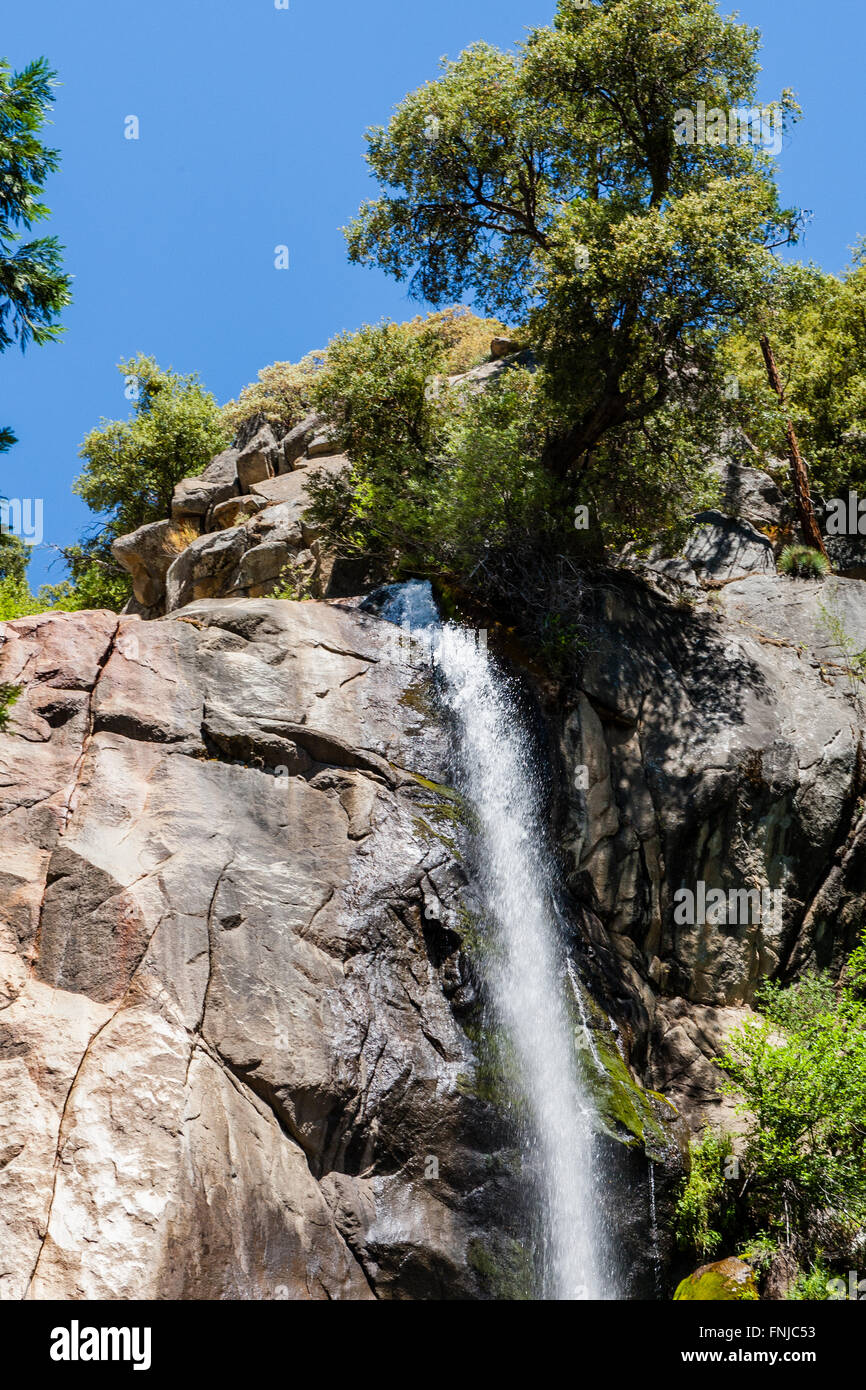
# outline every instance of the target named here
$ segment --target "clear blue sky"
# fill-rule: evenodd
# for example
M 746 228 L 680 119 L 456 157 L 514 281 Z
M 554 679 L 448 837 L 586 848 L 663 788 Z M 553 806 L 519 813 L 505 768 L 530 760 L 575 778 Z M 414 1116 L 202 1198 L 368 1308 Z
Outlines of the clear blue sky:
M 507 47 L 533 24 L 550 22 L 555 0 L 290 0 L 289 10 L 275 9 L 274 0 L 76 0 L 34 0 L 6 7 L 0 48 L 16 67 L 43 53 L 58 70 L 61 82 L 49 139 L 62 150 L 62 171 L 50 181 L 51 230 L 64 242 L 75 293 L 62 343 L 0 358 L 0 422 L 14 427 L 21 443 L 1 461 L 0 493 L 44 498 L 45 540 L 67 545 L 92 518 L 71 492 L 80 441 L 102 416 L 117 418 L 130 412 L 114 363 L 141 350 L 182 371 L 197 371 L 220 401 L 226 401 L 274 359 L 296 359 L 343 328 L 416 311 L 399 287 L 373 271 L 347 265 L 340 229 L 371 190 L 362 160 L 364 128 L 383 121 L 405 92 L 435 74 L 437 61 L 481 37 Z M 837 273 L 866 224 L 862 150 L 866 5 L 860 0 L 740 0 L 740 16 L 764 30 L 765 98 L 787 85 L 798 91 L 806 114 L 780 159 L 785 199 L 816 213 L 801 253 Z M 35 552 L 30 582 L 61 578 L 60 565 L 48 573 L 49 552 Z M 290 247 L 291 269 L 274 270 L 274 246 Z M 124 139 L 124 118 L 134 114 L 140 119 L 140 140 Z

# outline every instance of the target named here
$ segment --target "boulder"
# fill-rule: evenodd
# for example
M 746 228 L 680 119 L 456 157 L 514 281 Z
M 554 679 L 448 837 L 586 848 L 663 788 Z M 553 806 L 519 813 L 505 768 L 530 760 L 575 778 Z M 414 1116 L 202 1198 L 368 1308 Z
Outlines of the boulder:
M 726 516 L 716 510 L 709 510 L 696 517 L 697 525 L 685 546 L 684 553 L 686 559 L 702 580 L 723 583 L 752 574 L 769 574 L 775 572 L 775 561 L 771 541 L 749 523 Z
M 331 430 L 326 428 L 315 433 L 307 445 L 306 454 L 307 459 L 317 459 L 333 456 L 338 452 L 338 444 Z
M 701 1267 L 681 1282 L 674 1293 L 674 1299 L 681 1301 L 757 1301 L 759 1297 L 754 1274 L 749 1265 L 733 1256 Z
M 314 436 L 322 431 L 324 423 L 324 418 L 316 414 L 310 414 L 301 421 L 286 434 L 282 441 L 282 465 L 277 471 L 281 472 L 293 469 L 301 458 L 306 454 L 308 445 Z
M 177 551 L 171 543 L 171 538 L 175 525 L 173 521 L 164 520 L 143 526 L 131 533 L 116 539 L 112 544 L 112 554 L 119 564 L 131 574 L 135 599 L 145 610 L 157 607 L 164 602 L 166 577 L 169 568 L 177 556 Z
M 237 461 L 237 474 L 240 492 L 245 495 L 252 492 L 253 485 L 273 476 L 276 472 L 279 450 L 270 427 L 266 425 L 261 428 L 239 455 Z
M 757 529 L 773 529 L 784 532 L 793 524 L 793 511 L 773 477 L 764 470 L 731 458 L 718 460 L 715 469 L 721 483 L 720 510 L 728 516 L 742 521 Z
M 522 349 L 520 344 L 514 340 L 504 337 L 494 337 L 490 344 L 491 357 L 495 360 L 500 360 L 509 356 L 519 353 Z
M 255 515 L 267 505 L 266 499 L 250 495 L 230 499 L 214 506 L 211 516 L 211 524 L 214 529 L 229 529 Z
M 190 517 L 204 517 L 216 505 L 239 493 L 238 478 L 238 449 L 229 448 L 216 457 L 201 474 L 181 480 L 175 488 L 172 503 L 172 517 L 179 519 Z
M 195 540 L 173 561 L 166 575 L 166 609 L 169 613 L 197 598 L 219 596 L 230 592 L 239 565 L 248 545 L 248 536 L 244 527 L 240 525 L 228 529 L 204 535 Z
M 496 382 L 505 372 L 519 368 L 524 368 L 532 372 L 536 370 L 536 358 L 530 349 L 524 349 L 510 356 L 482 364 L 464 373 L 460 373 L 447 378 L 449 386 L 461 388 L 475 394 Z

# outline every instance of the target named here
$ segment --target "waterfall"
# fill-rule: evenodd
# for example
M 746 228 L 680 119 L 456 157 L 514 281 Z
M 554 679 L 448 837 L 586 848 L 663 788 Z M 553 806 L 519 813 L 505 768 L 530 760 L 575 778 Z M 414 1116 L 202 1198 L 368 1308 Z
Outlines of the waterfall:
M 655 1291 L 656 1299 L 662 1299 L 662 1267 L 659 1242 L 659 1233 L 657 1212 L 654 1163 L 651 1158 L 648 1158 L 650 1209 L 651 1243 Z
M 510 1041 L 527 1119 L 525 1140 L 538 1180 L 543 1223 L 542 1297 L 557 1300 L 591 1299 L 616 1296 L 599 1267 L 596 1215 L 599 1208 L 593 1174 L 591 1103 L 582 1093 L 576 1056 L 575 1025 L 567 1004 L 568 959 L 557 921 L 556 876 L 544 828 L 541 787 L 531 738 L 510 685 L 475 634 L 451 623 L 441 627 L 428 583 L 415 582 L 391 587 L 380 616 L 409 628 L 414 639 L 425 641 L 439 673 L 442 696 L 453 717 L 457 733 L 458 785 L 477 815 L 478 884 L 494 940 L 484 967 L 498 1022 Z

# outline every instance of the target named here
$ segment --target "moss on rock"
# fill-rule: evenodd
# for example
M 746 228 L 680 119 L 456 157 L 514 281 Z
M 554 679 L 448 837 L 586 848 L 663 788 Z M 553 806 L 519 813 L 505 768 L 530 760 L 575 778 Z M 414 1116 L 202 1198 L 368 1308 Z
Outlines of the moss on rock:
M 505 1238 L 493 1245 L 479 1239 L 470 1242 L 467 1253 L 468 1263 L 479 1275 L 491 1297 L 500 1301 L 532 1301 L 537 1297 L 535 1268 L 530 1252 L 516 1240 Z
M 759 1297 L 754 1274 L 749 1265 L 733 1256 L 700 1268 L 681 1282 L 674 1293 L 674 1301 L 758 1301 Z
M 611 1138 L 630 1147 L 642 1147 L 650 1159 L 661 1163 L 669 1152 L 671 1141 L 665 1125 L 678 1114 L 672 1103 L 658 1093 L 646 1090 L 633 1076 L 619 1048 L 612 1024 L 600 1007 L 572 973 L 570 977 L 572 1012 L 576 1051 L 582 1079 L 593 1100 L 600 1125 Z

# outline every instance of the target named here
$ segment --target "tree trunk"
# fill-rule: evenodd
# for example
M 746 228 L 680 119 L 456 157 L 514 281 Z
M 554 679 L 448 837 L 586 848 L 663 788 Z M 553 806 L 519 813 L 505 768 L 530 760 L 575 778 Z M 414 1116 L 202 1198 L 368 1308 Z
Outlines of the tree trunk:
M 786 423 L 786 434 L 796 510 L 801 531 L 807 544 L 818 550 L 828 559 L 824 540 L 817 523 L 812 503 L 808 473 L 800 451 L 799 444 L 792 421 L 788 419 Z M 765 333 L 759 340 L 766 366 L 770 385 L 778 397 L 781 407 L 786 403 L 785 393 L 769 338 Z

